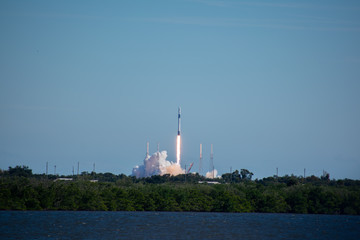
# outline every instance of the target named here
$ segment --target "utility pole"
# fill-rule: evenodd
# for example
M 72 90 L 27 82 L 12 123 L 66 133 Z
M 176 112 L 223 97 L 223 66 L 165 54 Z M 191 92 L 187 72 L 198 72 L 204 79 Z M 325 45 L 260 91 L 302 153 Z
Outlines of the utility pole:
M 48 162 L 46 162 L 46 177 L 48 174 Z
M 278 179 L 278 166 L 276 169 L 276 176 Z
M 232 167 L 230 167 L 230 177 L 231 177 L 230 181 L 232 184 Z
M 56 177 L 56 165 L 54 165 L 54 174 Z
M 79 175 L 79 163 L 78 161 L 77 168 L 77 175 Z

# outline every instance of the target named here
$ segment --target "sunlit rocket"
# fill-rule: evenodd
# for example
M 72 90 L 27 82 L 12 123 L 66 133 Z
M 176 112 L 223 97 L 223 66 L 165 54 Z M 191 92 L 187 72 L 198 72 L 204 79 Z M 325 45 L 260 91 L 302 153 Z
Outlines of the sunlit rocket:
M 181 149 L 180 145 L 181 147 L 181 109 L 179 106 L 178 111 L 178 131 L 176 147 L 176 154 L 177 164 L 180 165 L 180 158 L 181 154 L 180 153 Z

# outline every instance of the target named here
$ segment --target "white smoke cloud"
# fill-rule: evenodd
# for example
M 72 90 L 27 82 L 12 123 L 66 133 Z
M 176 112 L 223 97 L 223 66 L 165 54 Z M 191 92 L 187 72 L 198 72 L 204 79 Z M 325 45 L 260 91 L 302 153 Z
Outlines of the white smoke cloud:
M 215 168 L 213 171 L 210 171 L 206 173 L 206 178 L 212 179 L 215 178 L 220 178 L 220 176 L 217 176 L 218 172 Z
M 133 168 L 132 175 L 138 178 L 147 177 L 149 177 L 155 175 L 161 175 L 168 174 L 173 175 L 184 174 L 185 170 L 182 169 L 181 166 L 175 163 L 166 160 L 167 156 L 167 151 L 160 151 L 162 152 L 157 152 L 152 155 L 151 157 L 147 156 L 144 160 L 143 165 L 137 166 Z

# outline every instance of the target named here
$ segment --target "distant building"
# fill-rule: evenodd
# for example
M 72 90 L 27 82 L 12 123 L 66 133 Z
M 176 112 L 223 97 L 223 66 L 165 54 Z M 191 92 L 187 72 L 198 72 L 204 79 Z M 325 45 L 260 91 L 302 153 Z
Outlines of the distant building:
M 73 181 L 73 178 L 58 178 L 53 181 Z
M 211 184 L 221 184 L 219 182 L 213 181 L 200 181 L 197 183 L 204 184 L 202 183 Z

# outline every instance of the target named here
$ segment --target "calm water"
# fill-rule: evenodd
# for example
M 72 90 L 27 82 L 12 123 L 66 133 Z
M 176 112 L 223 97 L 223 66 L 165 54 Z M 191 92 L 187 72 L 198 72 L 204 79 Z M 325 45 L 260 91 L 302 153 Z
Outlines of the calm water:
M 360 239 L 360 216 L 307 215 L 248 213 L 244 214 L 230 213 L 181 213 L 159 212 L 88 212 L 42 211 L 0 211 L 0 239 L 328 239 Z

